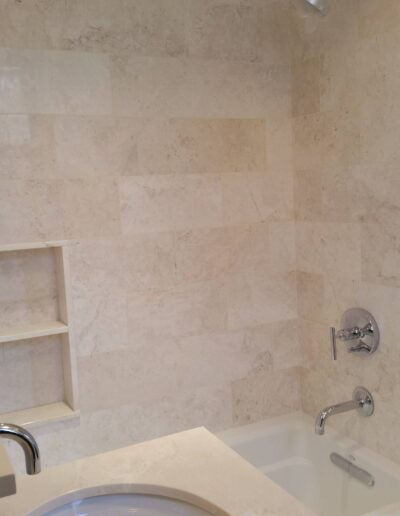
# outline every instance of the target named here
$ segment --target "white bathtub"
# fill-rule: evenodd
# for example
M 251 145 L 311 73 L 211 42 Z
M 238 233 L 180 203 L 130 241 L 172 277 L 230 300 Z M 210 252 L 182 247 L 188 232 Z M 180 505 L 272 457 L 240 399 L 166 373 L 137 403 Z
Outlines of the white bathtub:
M 324 436 L 314 435 L 314 420 L 303 414 L 294 414 L 240 427 L 217 434 L 221 439 L 270 478 L 312 510 L 319 516 L 360 516 L 372 512 L 377 515 L 381 514 L 400 515 L 400 474 L 400 467 L 328 428 Z M 332 464 L 330 457 L 331 452 L 337 452 L 373 475 L 375 482 L 374 487 L 369 487 Z

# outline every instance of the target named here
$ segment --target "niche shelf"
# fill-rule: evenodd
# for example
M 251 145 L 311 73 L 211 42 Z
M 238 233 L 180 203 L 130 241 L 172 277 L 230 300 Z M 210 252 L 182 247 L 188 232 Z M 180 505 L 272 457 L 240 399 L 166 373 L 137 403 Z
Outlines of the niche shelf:
M 51 249 L 54 257 L 57 289 L 58 313 L 57 320 L 34 323 L 30 323 L 0 328 L 0 344 L 13 342 L 17 346 L 19 341 L 55 335 L 59 335 L 62 359 L 63 373 L 64 400 L 21 410 L 17 410 L 14 412 L 0 413 L 0 421 L 18 424 L 29 427 L 40 426 L 50 423 L 79 418 L 76 356 L 70 314 L 71 297 L 70 290 L 70 279 L 67 241 L 55 241 L 53 242 L 44 242 L 4 245 L 0 247 L 0 253 L 35 250 L 40 249 Z
M 4 330 L 0 330 L 0 343 L 10 342 L 14 341 L 54 335 L 68 333 L 68 326 L 61 322 L 57 321 L 48 321 L 50 322 L 31 324 L 10 327 Z

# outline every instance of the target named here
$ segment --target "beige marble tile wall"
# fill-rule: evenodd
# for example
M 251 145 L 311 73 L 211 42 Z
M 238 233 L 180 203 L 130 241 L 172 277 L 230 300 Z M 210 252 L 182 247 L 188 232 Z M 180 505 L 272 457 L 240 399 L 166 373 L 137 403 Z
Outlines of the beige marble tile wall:
M 376 414 L 366 420 L 352 414 L 334 417 L 331 422 L 344 432 L 395 460 L 400 461 L 398 429 L 400 425 L 399 378 L 400 356 L 400 250 L 399 244 L 400 218 L 399 142 L 400 86 L 399 77 L 400 5 L 397 0 L 332 0 L 330 14 L 326 17 L 307 16 L 304 20 L 305 46 L 303 55 L 298 57 L 294 66 L 293 116 L 294 120 L 295 204 L 297 226 L 298 302 L 303 347 L 307 362 L 303 377 L 303 405 L 313 415 L 325 405 L 350 399 L 353 388 L 361 383 L 372 391 L 376 401 Z M 344 310 L 353 306 L 361 306 L 371 311 L 379 322 L 382 335 L 381 348 L 373 357 L 362 359 L 348 354 L 340 343 L 337 363 L 330 361 L 328 334 L 329 326 L 337 325 Z
M 291 156 L 291 51 L 298 38 L 294 8 L 288 0 L 0 0 L 0 242 L 71 239 L 71 269 L 82 415 L 79 423 L 61 424 L 36 430 L 46 463 L 54 463 L 198 425 L 218 429 L 289 411 L 300 407 L 299 371 L 300 357 L 297 325 L 292 161 Z

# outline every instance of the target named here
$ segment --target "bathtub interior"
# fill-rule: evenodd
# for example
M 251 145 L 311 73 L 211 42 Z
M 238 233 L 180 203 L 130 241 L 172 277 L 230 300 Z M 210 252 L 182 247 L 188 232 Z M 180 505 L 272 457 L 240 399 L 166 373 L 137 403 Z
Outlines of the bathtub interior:
M 222 433 L 218 435 L 239 454 L 263 472 L 272 480 L 307 506 L 320 516 L 360 516 L 369 512 L 400 501 L 400 468 L 379 456 L 358 446 L 355 442 L 341 437 L 331 430 L 325 436 L 316 436 L 313 432 L 313 420 L 303 415 L 284 419 L 250 425 Z M 371 487 L 365 485 L 330 462 L 330 455 L 333 451 L 338 453 L 372 474 L 375 479 L 375 485 Z

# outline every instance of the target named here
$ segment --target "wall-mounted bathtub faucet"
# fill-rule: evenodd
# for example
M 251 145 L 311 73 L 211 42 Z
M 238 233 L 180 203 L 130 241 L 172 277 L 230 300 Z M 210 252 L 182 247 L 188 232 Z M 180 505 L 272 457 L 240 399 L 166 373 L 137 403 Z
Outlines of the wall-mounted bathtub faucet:
M 341 322 L 343 329 L 337 331 L 334 327 L 330 328 L 330 340 L 333 360 L 337 360 L 337 348 L 336 339 L 344 341 L 347 345 L 348 351 L 352 353 L 356 353 L 362 355 L 369 355 L 374 353 L 378 349 L 380 336 L 378 326 L 373 316 L 367 311 L 361 308 L 353 308 L 348 310 L 343 314 Z
M 363 387 L 357 387 L 354 391 L 352 400 L 328 407 L 322 410 L 317 416 L 315 424 L 315 433 L 318 435 L 323 435 L 325 430 L 325 423 L 330 416 L 346 412 L 353 410 L 357 410 L 360 415 L 364 417 L 367 417 L 372 415 L 374 411 L 374 401 L 370 392 Z
M 36 441 L 32 434 L 23 428 L 12 424 L 0 423 L 0 438 L 6 438 L 17 442 L 22 447 L 25 457 L 26 469 L 27 475 L 32 475 L 40 473 L 41 469 L 40 454 L 38 446 Z

